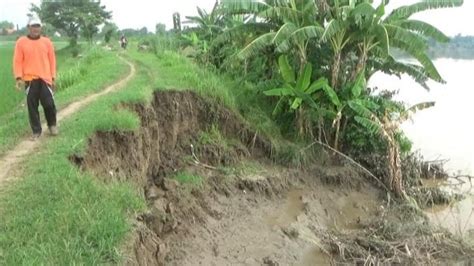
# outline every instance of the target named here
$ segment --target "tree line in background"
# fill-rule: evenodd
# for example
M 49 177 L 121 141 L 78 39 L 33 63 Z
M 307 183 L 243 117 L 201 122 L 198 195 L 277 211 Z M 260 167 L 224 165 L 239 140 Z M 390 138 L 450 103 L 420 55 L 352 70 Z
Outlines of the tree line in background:
M 17 30 L 16 29 L 15 25 L 11 22 L 7 21 L 0 21 L 0 35 L 7 35 L 12 33 Z
M 467 59 L 474 59 L 474 36 L 464 36 L 458 35 L 450 39 L 450 43 L 438 43 L 430 39 L 429 46 L 429 56 L 436 58 L 444 58 Z

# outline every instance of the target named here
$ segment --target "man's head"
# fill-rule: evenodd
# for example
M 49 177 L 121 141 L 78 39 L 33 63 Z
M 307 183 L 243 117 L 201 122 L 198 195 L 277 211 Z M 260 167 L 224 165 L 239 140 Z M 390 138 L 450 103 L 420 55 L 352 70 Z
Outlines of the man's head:
M 41 32 L 42 23 L 40 19 L 36 17 L 33 16 L 29 18 L 27 27 L 28 25 L 29 34 L 31 37 L 35 37 L 35 38 L 40 36 Z

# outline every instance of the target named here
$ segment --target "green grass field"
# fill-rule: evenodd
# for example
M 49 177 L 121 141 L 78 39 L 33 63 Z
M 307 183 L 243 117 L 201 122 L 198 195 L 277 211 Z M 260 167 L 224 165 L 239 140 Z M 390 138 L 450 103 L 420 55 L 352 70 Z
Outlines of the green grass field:
M 128 219 L 132 212 L 143 208 L 144 204 L 136 189 L 128 183 L 104 184 L 89 174 L 81 172 L 69 162 L 68 157 L 73 152 L 84 148 L 87 138 L 97 130 L 110 130 L 116 128 L 131 130 L 138 127 L 138 120 L 136 116 L 126 111 L 112 112 L 113 106 L 126 99 L 144 100 L 145 96 L 139 92 L 147 89 L 147 81 L 139 73 L 126 91 L 103 97 L 72 117 L 65 120 L 59 137 L 47 139 L 38 153 L 32 154 L 26 159 L 29 163 L 24 170 L 23 178 L 0 193 L 0 265 L 67 265 L 73 262 L 80 264 L 93 265 L 106 262 L 116 262 L 120 260 L 119 248 L 126 233 L 130 231 Z M 59 108 L 86 95 L 100 90 L 124 76 L 129 68 L 112 52 L 106 52 L 99 48 L 90 48 L 78 63 L 70 65 L 86 70 L 71 86 L 59 91 L 56 95 L 56 102 Z M 29 134 L 28 121 L 24 107 L 6 114 L 0 118 L 0 150 L 7 151 L 24 136 Z
M 68 156 L 73 152 L 84 148 L 88 136 L 92 135 L 95 130 L 110 130 L 116 128 L 132 130 L 138 126 L 138 120 L 133 114 L 126 112 L 112 112 L 112 107 L 128 95 L 119 93 L 109 97 L 104 97 L 69 119 L 61 128 L 60 137 L 48 139 L 42 150 L 28 158 L 30 164 L 26 167 L 23 180 L 11 187 L 1 202 L 4 209 L 0 219 L 0 252 L 0 265 L 68 265 L 73 262 L 80 265 L 95 265 L 107 262 L 117 262 L 121 259 L 119 249 L 124 237 L 131 229 L 127 218 L 135 211 L 142 209 L 144 205 L 133 186 L 127 183 L 104 184 L 89 174 L 82 172 L 70 163 Z M 134 79 L 138 86 L 143 86 L 139 79 Z
M 0 116 L 16 108 L 18 104 L 25 96 L 21 93 L 16 92 L 14 87 L 15 85 L 13 77 L 12 65 L 13 49 L 13 42 L 7 42 L 0 44 L 0 56 L 2 63 L 0 66 Z

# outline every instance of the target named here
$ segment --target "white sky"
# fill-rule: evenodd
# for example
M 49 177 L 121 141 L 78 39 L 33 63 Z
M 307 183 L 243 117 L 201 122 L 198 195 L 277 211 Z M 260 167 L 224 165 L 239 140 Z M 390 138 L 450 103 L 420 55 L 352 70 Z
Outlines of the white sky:
M 179 11 L 183 22 L 184 16 L 196 14 L 196 5 L 209 11 L 213 6 L 216 0 L 135 0 L 131 1 L 117 0 L 101 0 L 102 4 L 106 5 L 107 9 L 113 11 L 113 21 L 121 28 L 141 28 L 145 25 L 150 31 L 154 31 L 156 23 L 163 23 L 167 25 L 167 29 L 172 28 L 172 14 Z M 474 0 L 464 0 L 464 6 L 461 8 L 455 8 L 439 10 L 433 10 L 421 13 L 413 17 L 430 23 L 437 27 L 447 34 L 453 36 L 457 34 L 468 35 L 474 35 Z M 0 21 L 5 20 L 13 22 L 22 28 L 26 23 L 26 13 L 28 13 L 30 3 L 40 3 L 40 0 L 0 0 Z M 389 6 L 394 7 L 406 4 L 410 4 L 419 1 L 413 0 L 392 0 Z

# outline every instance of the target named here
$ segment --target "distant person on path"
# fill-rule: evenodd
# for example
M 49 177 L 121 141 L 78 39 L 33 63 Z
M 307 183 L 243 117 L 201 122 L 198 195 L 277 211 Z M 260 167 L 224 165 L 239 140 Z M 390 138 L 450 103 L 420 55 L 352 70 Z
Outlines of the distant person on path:
M 126 49 L 128 41 L 127 40 L 127 39 L 123 33 L 120 38 L 120 44 L 123 49 Z
M 42 25 L 41 21 L 35 17 L 30 17 L 27 26 L 29 32 L 27 36 L 22 36 L 17 40 L 14 53 L 13 66 L 14 76 L 16 80 L 16 87 L 18 91 L 25 90 L 27 95 L 27 103 L 30 125 L 33 132 L 32 141 L 37 139 L 42 135 L 42 130 L 38 108 L 40 102 L 43 108 L 50 134 L 54 136 L 58 134 L 55 102 L 54 97 L 56 69 L 56 60 L 54 47 L 50 39 L 41 35 Z

